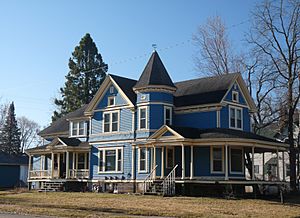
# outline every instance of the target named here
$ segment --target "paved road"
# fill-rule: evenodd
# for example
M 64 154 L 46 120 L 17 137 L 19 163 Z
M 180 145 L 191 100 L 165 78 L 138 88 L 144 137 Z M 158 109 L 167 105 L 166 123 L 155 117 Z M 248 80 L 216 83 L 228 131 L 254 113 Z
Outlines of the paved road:
M 0 218 L 53 218 L 55 217 L 46 216 L 30 215 L 24 215 L 12 214 L 4 213 L 0 213 Z

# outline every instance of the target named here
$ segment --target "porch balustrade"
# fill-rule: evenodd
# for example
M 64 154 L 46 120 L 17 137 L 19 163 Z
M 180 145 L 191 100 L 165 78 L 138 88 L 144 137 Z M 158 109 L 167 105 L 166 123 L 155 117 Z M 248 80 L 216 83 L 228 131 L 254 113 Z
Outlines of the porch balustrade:
M 33 179 L 51 178 L 51 171 L 49 170 L 31 170 L 29 173 L 30 178 Z
M 72 179 L 88 179 L 89 177 L 89 169 L 72 169 L 70 170 L 69 171 L 69 178 Z

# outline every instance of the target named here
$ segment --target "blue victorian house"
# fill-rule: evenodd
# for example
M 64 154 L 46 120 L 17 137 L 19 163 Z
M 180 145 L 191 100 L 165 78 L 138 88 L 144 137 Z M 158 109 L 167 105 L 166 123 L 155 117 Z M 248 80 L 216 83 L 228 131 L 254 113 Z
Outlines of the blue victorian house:
M 205 191 L 202 187 L 206 187 L 210 185 L 231 185 L 280 184 L 284 182 L 277 179 L 269 182 L 265 172 L 259 182 L 255 176 L 253 163 L 245 160 L 258 155 L 264 156 L 265 152 L 279 153 L 287 150 L 287 145 L 268 138 L 251 133 L 251 114 L 256 110 L 255 105 L 240 74 L 236 73 L 219 76 L 188 80 L 175 83 L 171 79 L 158 54 L 154 51 L 139 79 L 136 80 L 109 74 L 90 103 L 54 122 L 47 128 L 40 132 L 41 137 L 50 142 L 43 146 L 27 150 L 30 160 L 28 180 L 32 188 L 37 188 L 43 190 L 57 190 L 62 187 L 71 190 L 79 190 L 87 187 L 96 190 L 120 192 L 158 192 L 167 195 L 195 193 Z

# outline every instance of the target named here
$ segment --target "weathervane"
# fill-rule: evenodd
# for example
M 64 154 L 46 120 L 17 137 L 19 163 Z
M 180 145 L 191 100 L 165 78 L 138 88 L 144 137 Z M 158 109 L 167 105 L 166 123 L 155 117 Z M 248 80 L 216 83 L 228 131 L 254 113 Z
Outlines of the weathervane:
M 152 44 L 153 50 L 156 51 L 157 45 L 158 44 Z

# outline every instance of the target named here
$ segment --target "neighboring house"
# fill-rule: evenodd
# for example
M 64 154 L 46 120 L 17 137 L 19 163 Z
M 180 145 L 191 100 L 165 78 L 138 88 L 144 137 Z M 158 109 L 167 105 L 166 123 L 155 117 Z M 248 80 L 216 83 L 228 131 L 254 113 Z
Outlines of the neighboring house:
M 244 161 L 245 153 L 281 152 L 286 151 L 287 145 L 265 137 L 250 133 L 250 117 L 252 112 L 256 110 L 255 105 L 240 74 L 236 73 L 220 76 L 196 79 L 173 83 L 162 62 L 157 52 L 154 51 L 138 81 L 114 75 L 108 75 L 96 94 L 90 103 L 58 120 L 40 133 L 43 138 L 52 142 L 41 147 L 30 149 L 26 151 L 30 158 L 30 171 L 28 181 L 34 187 L 46 188 L 50 186 L 51 182 L 58 182 L 66 187 L 80 187 L 87 186 L 103 190 L 108 190 L 122 192 L 158 191 L 161 185 L 165 194 L 174 194 L 174 188 L 177 183 L 176 192 L 193 192 L 202 184 L 256 184 L 255 177 L 247 178 Z M 283 182 L 277 181 L 263 181 L 277 184 Z
M 26 155 L 9 155 L 4 153 L 0 153 L 0 188 L 5 188 L 22 187 L 27 186 L 28 168 L 28 156 Z

